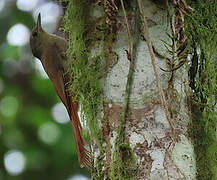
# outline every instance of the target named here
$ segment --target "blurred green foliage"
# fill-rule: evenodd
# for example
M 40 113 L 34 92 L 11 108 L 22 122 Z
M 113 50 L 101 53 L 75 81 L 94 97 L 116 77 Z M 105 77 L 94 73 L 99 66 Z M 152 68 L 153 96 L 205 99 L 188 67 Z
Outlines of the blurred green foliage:
M 76 150 L 73 137 L 72 127 L 70 122 L 66 124 L 60 124 L 54 121 L 51 111 L 52 108 L 59 100 L 49 80 L 41 77 L 39 73 L 35 69 L 33 64 L 35 60 L 31 54 L 29 45 L 23 46 L 13 46 L 8 43 L 6 38 L 9 28 L 15 24 L 20 23 L 24 24 L 31 30 L 34 25 L 32 14 L 18 10 L 15 3 L 12 3 L 8 9 L 6 14 L 0 16 L 0 83 L 0 90 L 3 89 L 0 93 L 0 180 L 36 180 L 41 179 L 63 180 L 76 173 L 87 174 L 87 170 L 80 168 L 78 163 Z M 10 175 L 7 171 L 4 164 L 4 157 L 7 152 L 14 149 L 17 149 L 24 153 L 26 160 L 25 170 L 20 174 L 16 176 Z M 58 128 L 59 136 L 53 143 L 47 144 L 39 138 L 39 132 L 41 127 L 47 123 L 52 124 L 52 127 Z M 49 132 L 45 132 L 45 136 L 49 136 Z

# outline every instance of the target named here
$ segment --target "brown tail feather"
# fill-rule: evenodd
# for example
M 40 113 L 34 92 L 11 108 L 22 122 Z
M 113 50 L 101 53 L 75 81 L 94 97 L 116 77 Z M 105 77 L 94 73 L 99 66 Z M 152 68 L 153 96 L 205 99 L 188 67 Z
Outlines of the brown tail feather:
M 78 117 L 76 105 L 72 105 L 71 109 L 71 113 L 70 118 L 72 122 L 73 131 L 74 135 L 75 143 L 76 143 L 76 147 L 78 155 L 78 157 L 80 164 L 81 167 L 90 167 L 91 163 L 91 161 L 90 152 L 84 147 L 85 143 L 82 137 L 81 136 L 80 132 L 81 128 L 79 117 Z

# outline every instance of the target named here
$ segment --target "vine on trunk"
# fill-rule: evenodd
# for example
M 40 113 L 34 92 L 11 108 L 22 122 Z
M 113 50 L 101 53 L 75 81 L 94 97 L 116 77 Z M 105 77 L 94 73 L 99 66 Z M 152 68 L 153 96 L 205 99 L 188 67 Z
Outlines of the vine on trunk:
M 122 179 L 125 180 L 134 180 L 137 174 L 137 166 L 134 154 L 128 142 L 125 142 L 125 128 L 126 120 L 129 114 L 129 103 L 132 85 L 132 79 L 134 70 L 135 56 L 138 40 L 138 34 L 133 34 L 135 35 L 134 40 L 132 37 L 130 27 L 128 21 L 127 15 L 124 4 L 123 0 L 119 0 L 121 1 L 121 5 L 124 15 L 125 23 L 126 27 L 126 31 L 128 39 L 128 50 L 125 50 L 127 54 L 127 58 L 130 63 L 130 65 L 127 77 L 127 82 L 126 84 L 124 100 L 122 108 L 122 113 L 120 117 L 120 123 L 118 128 L 114 146 L 114 151 L 112 155 L 112 159 L 110 167 L 111 167 L 110 172 L 111 170 L 111 179 L 116 180 Z M 137 31 L 138 27 L 137 28 L 136 26 L 134 31 Z

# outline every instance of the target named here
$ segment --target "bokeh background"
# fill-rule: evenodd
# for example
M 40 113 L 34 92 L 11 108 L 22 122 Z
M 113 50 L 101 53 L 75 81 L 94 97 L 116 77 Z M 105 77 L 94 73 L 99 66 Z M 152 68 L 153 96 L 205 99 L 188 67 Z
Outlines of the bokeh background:
M 59 100 L 50 82 L 41 65 L 40 61 L 32 56 L 29 44 L 29 38 L 31 30 L 35 25 L 38 13 L 40 12 L 42 17 L 42 24 L 44 29 L 51 33 L 55 32 L 59 20 L 63 14 L 63 10 L 57 1 L 45 0 L 0 0 L 0 180 L 41 180 L 45 179 L 60 180 L 89 180 L 87 170 L 80 168 L 78 163 L 76 150 L 73 137 L 72 127 L 65 109 L 63 105 Z

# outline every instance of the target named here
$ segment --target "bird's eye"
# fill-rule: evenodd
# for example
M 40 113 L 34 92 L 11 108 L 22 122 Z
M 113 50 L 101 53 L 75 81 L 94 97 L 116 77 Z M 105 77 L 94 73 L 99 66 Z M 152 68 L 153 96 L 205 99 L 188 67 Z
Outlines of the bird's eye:
M 37 36 L 37 32 L 33 32 L 32 36 L 35 37 Z

